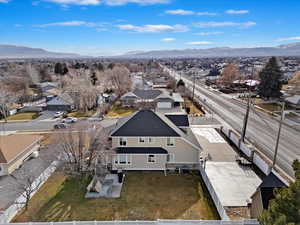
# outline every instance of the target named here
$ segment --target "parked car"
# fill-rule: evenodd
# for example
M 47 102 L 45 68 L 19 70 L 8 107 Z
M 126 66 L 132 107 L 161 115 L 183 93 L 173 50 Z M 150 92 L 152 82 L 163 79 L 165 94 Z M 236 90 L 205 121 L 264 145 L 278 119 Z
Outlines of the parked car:
M 54 125 L 54 129 L 64 129 L 68 128 L 68 125 L 65 123 L 58 123 Z
M 74 123 L 78 121 L 78 119 L 74 117 L 66 117 L 68 118 L 64 118 L 62 121 L 62 123 Z
M 64 115 L 64 112 L 59 111 L 54 114 L 54 118 L 58 118 Z

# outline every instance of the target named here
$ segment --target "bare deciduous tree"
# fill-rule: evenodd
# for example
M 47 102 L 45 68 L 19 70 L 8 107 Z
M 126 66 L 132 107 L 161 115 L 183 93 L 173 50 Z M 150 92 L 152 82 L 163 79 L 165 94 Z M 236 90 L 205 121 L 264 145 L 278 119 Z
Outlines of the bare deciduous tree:
M 232 64 L 228 64 L 224 69 L 219 80 L 219 83 L 223 85 L 229 85 L 233 83 L 236 79 L 240 79 L 240 72 L 237 66 L 236 66 Z
M 106 71 L 106 75 L 108 78 L 112 87 L 115 91 L 118 96 L 120 96 L 130 90 L 132 86 L 132 81 L 130 76 L 130 72 L 126 67 L 122 66 L 114 66 L 113 69 L 109 70 Z
M 43 182 L 43 179 L 40 177 L 36 177 L 34 176 L 32 171 L 31 170 L 22 168 L 17 175 L 9 175 L 13 178 L 11 183 L 12 189 L 13 189 L 25 200 L 23 201 L 18 201 L 14 203 L 16 204 L 24 206 L 25 206 L 25 211 L 26 209 L 27 211 L 29 202 L 34 193 L 39 189 Z
M 103 128 L 98 125 L 90 126 L 85 126 L 81 125 L 62 133 L 57 133 L 54 137 L 53 142 L 56 143 L 56 148 L 58 152 L 61 156 L 62 164 L 65 169 L 72 174 L 79 175 L 90 171 L 94 171 L 97 164 L 102 164 L 106 166 L 109 155 L 111 154 L 109 146 L 108 138 L 108 134 Z

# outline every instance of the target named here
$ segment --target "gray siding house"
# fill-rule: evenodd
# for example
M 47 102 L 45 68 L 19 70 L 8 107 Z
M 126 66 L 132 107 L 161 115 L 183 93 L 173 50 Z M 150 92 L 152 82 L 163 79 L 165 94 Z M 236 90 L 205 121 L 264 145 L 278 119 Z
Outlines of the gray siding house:
M 118 123 L 115 129 L 111 132 L 112 146 L 115 152 L 112 158 L 112 169 L 116 170 L 120 169 L 125 170 L 153 170 L 196 169 L 198 164 L 201 148 L 197 140 L 189 127 L 187 115 L 178 115 L 178 118 L 174 115 L 168 117 L 162 114 L 148 110 L 141 110 L 126 118 L 121 119 Z
M 64 111 L 69 112 L 73 110 L 75 108 L 73 99 L 71 98 L 69 94 L 65 93 L 63 93 L 55 97 L 48 102 L 47 103 L 46 110 L 53 111 Z

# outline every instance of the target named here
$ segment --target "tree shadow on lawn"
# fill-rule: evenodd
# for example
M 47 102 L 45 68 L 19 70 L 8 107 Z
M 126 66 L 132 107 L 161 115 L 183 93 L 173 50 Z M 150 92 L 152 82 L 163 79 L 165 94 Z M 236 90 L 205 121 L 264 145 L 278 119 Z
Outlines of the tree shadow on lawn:
M 65 180 L 59 192 L 40 208 L 32 217 L 32 221 L 91 221 L 96 220 L 100 221 L 115 220 L 145 220 L 168 219 L 217 219 L 219 218 L 209 196 L 205 191 L 198 175 L 194 174 L 169 174 L 166 176 L 161 172 L 127 172 L 120 199 L 108 199 L 104 198 L 96 199 L 85 199 L 86 188 L 90 180 L 90 178 L 79 181 L 75 178 L 69 178 Z

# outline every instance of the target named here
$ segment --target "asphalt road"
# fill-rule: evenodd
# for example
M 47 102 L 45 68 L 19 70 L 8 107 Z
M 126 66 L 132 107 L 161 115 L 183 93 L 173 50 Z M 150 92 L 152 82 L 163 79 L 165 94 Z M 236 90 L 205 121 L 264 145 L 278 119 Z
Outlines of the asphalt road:
M 197 99 L 204 103 L 226 123 L 231 126 L 237 132 L 241 133 L 244 118 L 246 110 L 245 104 L 232 99 L 226 98 L 219 93 L 215 91 L 210 90 L 199 84 L 195 84 L 195 95 Z M 252 109 L 249 116 L 249 120 L 246 134 L 246 138 L 260 150 L 264 154 L 270 159 L 272 160 L 274 156 L 274 152 L 277 135 L 279 124 L 278 120 L 264 113 L 256 111 Z M 277 165 L 289 175 L 294 177 L 292 166 L 292 162 L 296 159 L 300 159 L 300 132 L 289 126 L 283 124 L 282 129 L 278 152 Z M 193 86 L 192 82 L 186 78 L 181 77 L 189 88 L 192 90 Z M 169 74 L 177 79 L 181 76 L 174 71 Z

